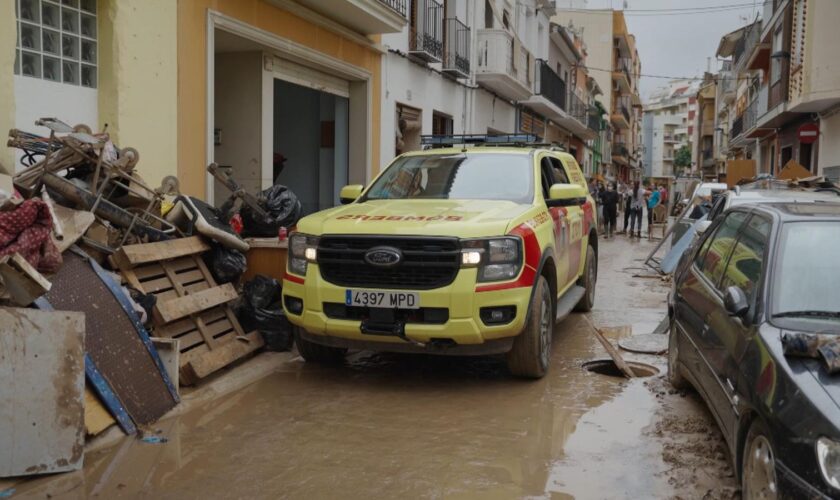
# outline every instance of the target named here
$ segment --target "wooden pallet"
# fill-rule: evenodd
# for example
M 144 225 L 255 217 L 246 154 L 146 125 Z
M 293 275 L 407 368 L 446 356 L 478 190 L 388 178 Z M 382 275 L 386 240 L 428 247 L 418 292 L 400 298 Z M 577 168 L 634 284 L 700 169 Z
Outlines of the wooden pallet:
M 155 336 L 180 340 L 180 376 L 182 385 L 191 385 L 200 379 L 261 347 L 264 342 L 257 331 L 245 333 L 228 303 L 238 297 L 231 284 L 217 285 L 199 254 L 211 249 L 198 236 L 187 238 L 144 244 L 122 246 L 111 258 L 113 266 L 120 270 L 128 285 L 145 294 L 153 294 L 158 299 L 152 314 Z

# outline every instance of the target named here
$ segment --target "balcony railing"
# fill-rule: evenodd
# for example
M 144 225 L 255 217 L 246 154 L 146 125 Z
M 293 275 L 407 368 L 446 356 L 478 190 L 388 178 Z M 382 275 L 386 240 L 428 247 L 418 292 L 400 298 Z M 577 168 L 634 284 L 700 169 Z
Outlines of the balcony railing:
M 631 120 L 631 116 L 628 108 L 624 103 L 620 103 L 619 106 L 621 112 L 627 121 L 629 124 Z
M 744 120 L 743 115 L 738 117 L 733 121 L 732 126 L 730 130 L 730 141 L 731 141 L 738 137 L 743 131 Z
M 541 59 L 537 61 L 536 72 L 537 70 L 535 94 L 545 97 L 561 109 L 567 111 L 566 100 L 566 82 L 561 79 L 547 63 L 547 62 Z
M 389 7 L 404 17 L 406 17 L 407 13 L 407 6 L 408 0 L 379 0 L 379 2 Z
M 583 124 L 586 124 L 587 119 L 586 119 L 589 109 L 588 107 L 574 92 L 570 91 L 568 95 L 568 113 Z
M 761 29 L 760 25 L 754 25 L 747 29 L 746 32 L 736 43 L 732 59 L 734 67 L 739 68 L 741 67 L 743 62 L 748 58 L 754 47 L 759 41 Z
M 787 96 L 783 92 L 784 87 L 782 78 L 771 85 L 769 90 L 769 94 L 768 109 L 773 109 L 777 106 L 785 101 Z
M 626 58 L 620 58 L 619 61 L 619 67 L 625 75 L 627 79 L 628 83 L 632 85 L 633 80 L 631 76 L 630 64 L 630 60 Z
M 622 157 L 629 158 L 629 149 L 627 148 L 625 143 L 619 142 L 613 142 L 612 147 L 612 156 L 618 156 Z
M 447 18 L 445 21 L 445 50 L 442 71 L 456 74 L 456 75 L 464 78 L 468 78 L 470 74 L 470 28 L 456 18 Z
M 443 55 L 443 6 L 435 0 L 415 0 L 416 6 L 410 30 L 409 45 L 409 54 L 428 61 L 440 62 Z
M 602 126 L 600 112 L 597 107 L 591 106 L 587 115 L 587 119 L 586 123 L 588 128 L 596 132 L 600 131 Z

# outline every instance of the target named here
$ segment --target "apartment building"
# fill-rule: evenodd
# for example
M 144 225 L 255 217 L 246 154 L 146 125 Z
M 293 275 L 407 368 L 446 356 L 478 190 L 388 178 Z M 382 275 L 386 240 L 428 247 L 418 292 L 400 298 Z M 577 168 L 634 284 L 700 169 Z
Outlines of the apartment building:
M 710 180 L 717 180 L 723 171 L 715 154 L 716 125 L 717 109 L 716 105 L 717 93 L 717 79 L 714 75 L 707 73 L 696 95 L 696 114 L 693 126 L 692 154 L 691 158 L 696 171 L 699 171 L 702 178 Z
M 409 23 L 400 32 L 382 35 L 381 44 L 388 52 L 383 58 L 381 163 L 385 164 L 396 154 L 421 148 L 421 135 L 438 134 L 532 133 L 546 141 L 559 144 L 572 154 L 586 170 L 593 162 L 592 142 L 598 136 L 600 123 L 592 99 L 601 89 L 586 71 L 586 50 L 582 39 L 572 31 L 549 20 L 555 13 L 553 2 L 542 0 L 492 0 L 470 1 L 406 0 Z
M 737 86 L 733 120 L 729 133 L 729 155 L 733 158 L 756 158 L 759 172 L 777 174 L 790 160 L 794 160 L 815 174 L 825 174 L 837 178 L 840 174 L 840 92 L 840 71 L 836 64 L 836 50 L 840 45 L 840 32 L 837 28 L 837 21 L 840 17 L 840 2 L 824 0 L 769 0 L 764 2 L 761 20 L 723 38 L 719 55 L 732 56 L 732 66 L 741 84 Z
M 593 76 L 604 93 L 598 98 L 608 112 L 611 132 L 609 139 L 611 148 L 610 155 L 611 162 L 605 165 L 605 178 L 627 182 L 640 178 L 640 168 L 643 162 L 641 147 L 641 102 L 638 92 L 638 80 L 641 73 L 641 63 L 635 45 L 635 38 L 628 32 L 623 12 L 613 10 L 598 10 L 558 9 L 555 23 L 573 27 L 579 31 L 588 50 L 587 63 Z
M 694 128 L 693 122 L 696 117 L 696 96 L 699 86 L 696 80 L 673 80 L 652 93 L 643 109 L 644 176 L 674 176 L 690 174 L 691 165 L 684 169 L 677 168 L 674 163 L 677 151 L 683 147 L 692 147 Z
M 349 182 L 367 182 L 379 168 L 381 61 L 380 34 L 401 32 L 410 23 L 404 0 L 14 0 L 0 2 L 0 123 L 0 129 L 16 128 L 43 133 L 32 124 L 40 116 L 56 116 L 72 124 L 85 123 L 98 130 L 106 129 L 119 145 L 136 147 L 142 154 L 138 169 L 148 182 L 156 185 L 164 175 L 178 175 L 182 192 L 219 203 L 229 195 L 204 171 L 207 164 L 214 161 L 227 168 L 251 192 L 279 182 L 291 186 L 309 212 L 336 204 L 339 186 Z M 10 169 L 15 162 L 4 149 L 0 161 Z

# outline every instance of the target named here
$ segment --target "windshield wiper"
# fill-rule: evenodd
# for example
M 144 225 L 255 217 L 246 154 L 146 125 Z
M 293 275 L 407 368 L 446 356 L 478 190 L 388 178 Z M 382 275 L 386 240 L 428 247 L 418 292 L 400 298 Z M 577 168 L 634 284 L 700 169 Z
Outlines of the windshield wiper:
M 840 318 L 840 311 L 831 311 L 809 310 L 804 310 L 800 311 L 789 311 L 778 313 L 772 315 L 773 318 L 794 317 L 808 317 L 831 318 Z

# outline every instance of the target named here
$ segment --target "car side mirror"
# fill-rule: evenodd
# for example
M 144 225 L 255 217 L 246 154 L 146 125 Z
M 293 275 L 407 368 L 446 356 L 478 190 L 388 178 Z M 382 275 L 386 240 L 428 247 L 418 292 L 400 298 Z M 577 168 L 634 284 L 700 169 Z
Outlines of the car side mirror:
M 549 198 L 546 202 L 547 207 L 561 207 L 583 205 L 587 200 L 587 190 L 583 187 L 577 184 L 553 184 L 549 190 Z
M 705 233 L 711 225 L 713 221 L 709 220 L 703 220 L 696 224 L 698 225 L 697 226 L 696 231 L 698 235 L 701 235 Z
M 731 286 L 726 289 L 724 297 L 724 305 L 726 310 L 731 316 L 742 317 L 748 312 L 749 306 L 746 294 L 740 287 L 735 286 Z
M 339 196 L 341 204 L 348 204 L 353 202 L 359 198 L 364 188 L 364 185 L 348 185 L 343 187 L 340 191 L 340 196 Z

